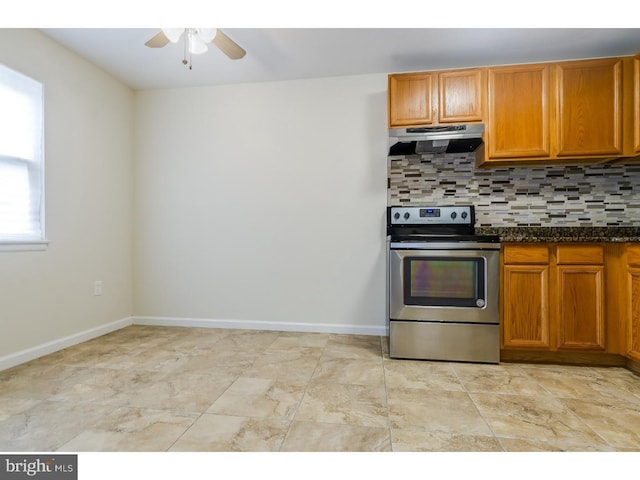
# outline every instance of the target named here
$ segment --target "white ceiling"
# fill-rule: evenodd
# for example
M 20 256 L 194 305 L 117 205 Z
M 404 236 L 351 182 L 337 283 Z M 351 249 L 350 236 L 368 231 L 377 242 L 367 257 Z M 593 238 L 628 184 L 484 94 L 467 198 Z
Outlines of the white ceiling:
M 182 64 L 183 48 L 180 44 L 170 44 L 161 49 L 150 49 L 143 44 L 160 29 L 138 28 L 42 28 L 40 31 L 107 71 L 134 89 L 152 89 L 285 80 L 319 77 L 425 70 L 626 55 L 640 53 L 640 29 L 626 28 L 232 28 L 222 30 L 248 52 L 242 60 L 231 60 L 213 46 L 204 55 L 194 56 L 192 70 Z

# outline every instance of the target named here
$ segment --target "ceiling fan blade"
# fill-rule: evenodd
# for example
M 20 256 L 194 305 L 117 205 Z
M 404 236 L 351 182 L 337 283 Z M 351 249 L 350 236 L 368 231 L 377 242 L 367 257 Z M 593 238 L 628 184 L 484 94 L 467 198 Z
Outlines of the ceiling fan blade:
M 169 43 L 169 40 L 167 36 L 161 31 L 145 43 L 146 46 L 152 48 L 159 48 L 163 47 Z
M 236 43 L 220 30 L 218 29 L 215 36 L 211 42 L 223 52 L 227 56 L 232 59 L 239 59 L 245 57 L 246 51 Z

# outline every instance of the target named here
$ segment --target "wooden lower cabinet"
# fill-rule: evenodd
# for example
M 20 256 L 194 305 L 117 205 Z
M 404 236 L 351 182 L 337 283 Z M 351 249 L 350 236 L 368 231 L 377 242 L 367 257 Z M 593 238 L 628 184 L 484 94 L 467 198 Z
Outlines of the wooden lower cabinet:
M 503 346 L 509 348 L 533 348 L 546 350 L 550 348 L 549 281 L 549 265 L 504 265 L 503 270 L 503 299 L 517 299 L 517 301 L 503 301 L 502 318 L 502 332 Z
M 549 287 L 549 247 L 545 244 L 513 244 L 503 247 L 502 258 L 503 263 L 501 281 L 502 289 L 501 328 L 502 326 L 501 346 L 505 348 L 547 350 L 551 349 L 550 328 Z
M 605 274 L 605 244 L 573 244 L 531 243 L 527 244 L 503 244 L 501 329 L 502 333 L 501 346 L 503 350 L 519 350 L 533 352 L 576 352 L 581 353 L 598 352 L 603 353 L 607 351 L 606 333 Z
M 503 243 L 501 261 L 501 361 L 524 361 L 619 366 L 625 366 L 640 375 L 640 243 Z
M 557 277 L 558 281 L 557 290 L 557 349 L 573 349 L 599 351 L 605 351 L 604 289 L 604 265 L 558 265 L 557 270 Z
M 627 272 L 628 286 L 627 290 L 628 326 L 628 349 L 627 356 L 636 362 L 640 362 L 640 245 L 629 245 L 627 249 Z

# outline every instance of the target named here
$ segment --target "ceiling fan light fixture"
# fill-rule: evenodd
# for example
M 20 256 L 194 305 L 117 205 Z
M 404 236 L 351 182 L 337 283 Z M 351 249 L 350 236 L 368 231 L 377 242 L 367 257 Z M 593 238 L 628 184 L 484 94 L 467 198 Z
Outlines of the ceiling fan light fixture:
M 188 33 L 188 49 L 191 54 L 197 55 L 207 52 L 208 48 L 205 42 L 196 30 L 192 30 L 190 29 Z
M 181 28 L 166 28 L 168 29 L 163 28 L 162 31 L 170 42 L 173 43 L 177 43 L 182 35 L 185 31 L 187 29 Z
M 195 29 L 195 30 L 204 43 L 210 43 L 215 37 L 217 33 L 217 29 L 215 28 L 197 28 L 199 29 Z
M 150 48 L 161 48 L 170 43 L 177 43 L 182 39 L 184 47 L 184 51 L 183 64 L 188 65 L 191 70 L 191 56 L 201 54 L 208 51 L 208 45 L 212 44 L 228 57 L 233 60 L 237 60 L 245 57 L 246 51 L 220 30 L 215 28 L 183 28 L 179 29 L 175 28 L 167 29 L 163 29 L 146 42 L 144 45 Z

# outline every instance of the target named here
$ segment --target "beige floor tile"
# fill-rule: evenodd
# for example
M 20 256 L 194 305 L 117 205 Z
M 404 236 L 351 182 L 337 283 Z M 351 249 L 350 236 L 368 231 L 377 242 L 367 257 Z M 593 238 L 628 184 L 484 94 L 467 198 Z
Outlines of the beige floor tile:
M 165 451 L 223 451 L 378 452 L 382 451 L 443 452 L 555 452 L 640 451 L 640 377 L 623 368 L 606 368 L 504 363 L 498 365 L 402 360 L 388 358 L 388 338 L 375 336 L 220 329 L 157 327 L 134 325 L 4 371 L 0 373 L 0 451 Z
M 471 393 L 472 399 L 496 436 L 501 437 L 527 439 L 545 439 L 551 444 L 571 442 L 578 444 L 601 446 L 605 445 L 605 441 L 559 400 L 549 397 L 540 398 L 531 396 L 477 393 Z
M 586 397 L 591 398 L 599 402 L 617 401 L 621 400 L 640 403 L 637 395 L 609 380 L 607 376 L 607 369 L 602 369 L 587 367 L 566 367 L 548 366 L 550 367 L 526 368 L 527 373 L 536 380 L 539 385 L 556 397 L 581 399 Z
M 177 338 L 172 338 L 165 343 L 165 348 L 180 352 L 192 354 L 196 354 L 207 353 L 215 349 L 216 343 L 230 335 L 229 331 L 224 329 L 197 328 L 189 329 L 188 333 Z
M 496 438 L 490 435 L 475 435 L 455 434 L 430 431 L 423 428 L 415 427 L 392 429 L 393 452 L 500 452 L 504 450 Z
M 348 335 L 337 335 L 333 334 L 328 340 L 323 353 L 323 356 L 334 358 L 339 357 L 343 358 L 362 359 L 380 359 L 382 350 L 381 338 L 376 336 Z
M 362 385 L 326 383 L 311 381 L 296 414 L 295 420 L 322 423 L 333 423 L 384 428 L 388 427 L 386 397 L 384 387 Z
M 170 451 L 197 452 L 274 452 L 279 450 L 286 435 L 290 421 L 276 418 L 253 418 L 223 415 L 203 414 L 170 449 Z
M 512 365 L 487 365 L 457 364 L 452 367 L 467 391 L 474 392 L 500 393 L 518 395 L 532 395 L 544 397 L 550 395 L 537 381 L 520 368 Z
M 0 372 L 0 395 L 3 397 L 11 397 L 27 399 L 46 399 L 59 389 L 59 384 L 79 371 L 80 369 L 75 367 L 59 366 L 44 364 L 41 362 L 32 362 Z
M 0 451 L 10 452 L 19 451 L 36 451 L 47 452 L 54 451 L 74 437 L 89 428 L 112 411 L 114 407 L 88 404 L 71 404 L 60 402 L 43 401 L 38 403 L 31 408 L 11 416 L 0 422 Z
M 606 444 L 593 445 L 559 440 L 548 441 L 545 439 L 529 439 L 509 438 L 499 437 L 498 439 L 505 451 L 510 452 L 616 452 L 615 448 Z
M 566 405 L 590 427 L 610 444 L 618 448 L 629 449 L 640 451 L 640 404 L 620 401 L 616 402 L 598 403 L 593 400 L 563 399 L 562 402 Z
M 236 379 L 232 385 L 212 404 L 206 413 L 231 415 L 247 417 L 280 418 L 291 420 L 304 393 L 306 382 L 288 380 L 247 377 L 243 376 Z
M 125 405 L 145 408 L 171 410 L 175 412 L 190 413 L 202 413 L 214 403 L 223 392 L 232 384 L 237 376 L 222 371 L 205 375 L 183 374 L 166 374 L 158 373 L 157 377 L 147 378 L 125 393 L 129 400 Z
M 116 405 L 121 405 L 129 402 L 131 389 L 143 382 L 152 382 L 161 378 L 161 374 L 126 370 L 98 368 L 93 367 L 87 368 L 76 367 L 73 374 L 55 383 L 55 390 L 48 392 L 48 399 L 58 401 L 80 403 L 94 402 L 99 404 Z
M 136 348 L 130 348 L 118 343 L 112 343 L 109 335 L 94 340 L 71 347 L 55 354 L 51 358 L 52 362 L 58 365 L 89 367 L 103 367 L 113 369 L 127 369 L 136 366 L 136 358 L 140 353 L 145 351 L 144 347 Z
M 436 362 L 392 359 L 385 359 L 384 364 L 386 379 L 386 385 L 388 389 L 405 388 L 412 388 L 430 390 L 434 389 L 439 390 L 464 391 L 464 387 L 457 376 L 451 364 L 443 362 Z
M 381 340 L 382 349 L 383 357 L 388 358 L 389 358 L 389 341 L 388 337 L 382 337 Z
M 34 398 L 31 399 L 27 398 L 16 398 L 0 393 L 0 423 L 10 417 L 21 413 L 32 408 L 41 401 Z
M 130 368 L 137 370 L 151 371 L 170 372 L 180 371 L 185 363 L 191 358 L 188 354 L 171 349 L 149 349 L 149 350 L 138 352 L 133 359 L 135 362 Z
M 247 367 L 243 372 L 243 376 L 269 378 L 276 378 L 287 379 L 306 382 L 311 378 L 318 363 L 319 353 L 315 354 L 308 352 L 277 352 L 265 353 L 257 357 L 251 366 Z
M 161 371 L 165 373 L 173 371 L 177 374 L 186 374 L 210 376 L 216 376 L 223 373 L 227 376 L 238 376 L 254 363 L 259 354 L 251 352 L 227 352 L 203 351 L 198 353 L 191 352 L 188 354 L 180 352 L 180 357 L 177 358 L 175 364 L 167 368 L 155 368 L 156 371 Z
M 263 353 L 279 336 L 281 332 L 248 330 L 228 330 L 229 334 L 215 343 L 214 348 L 218 351 L 227 350 L 241 352 L 246 352 Z
M 273 342 L 265 351 L 265 353 L 272 353 L 277 352 L 282 353 L 295 352 L 299 352 L 307 354 L 321 353 L 330 338 L 331 334 L 313 333 L 281 332 L 277 338 Z
M 322 356 L 313 375 L 313 381 L 318 382 L 378 386 L 384 387 L 384 371 L 383 364 L 380 358 L 374 359 L 357 359 L 326 356 Z
M 640 375 L 637 375 L 627 369 L 621 368 L 605 368 L 598 370 L 599 374 L 610 383 L 620 388 L 640 400 Z M 631 401 L 637 401 L 633 398 L 625 395 L 625 397 Z
M 117 451 L 167 451 L 175 442 L 196 420 L 200 416 L 196 414 L 177 414 L 164 410 L 154 410 L 120 407 L 60 447 L 58 451 L 98 452 Z
M 389 417 L 392 430 L 403 429 L 410 427 L 420 427 L 428 431 L 452 434 L 491 436 L 492 433 L 484 419 L 480 414 L 466 392 L 399 388 L 388 389 Z
M 286 452 L 385 452 L 391 450 L 388 428 L 365 427 L 357 425 L 331 424 L 294 421 L 282 446 L 281 451 Z

